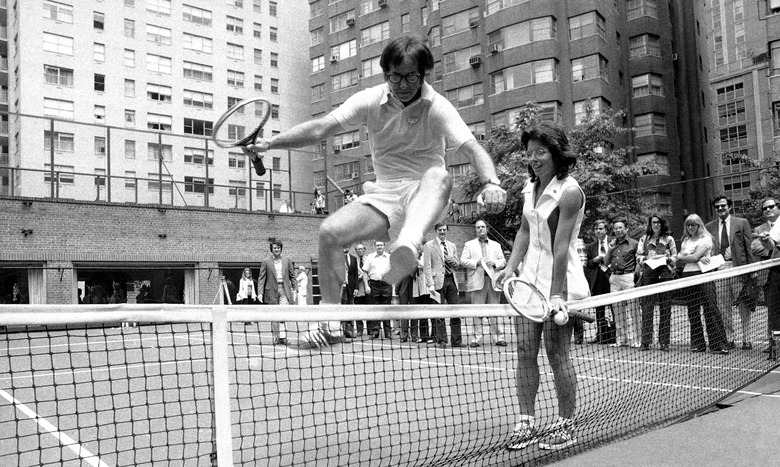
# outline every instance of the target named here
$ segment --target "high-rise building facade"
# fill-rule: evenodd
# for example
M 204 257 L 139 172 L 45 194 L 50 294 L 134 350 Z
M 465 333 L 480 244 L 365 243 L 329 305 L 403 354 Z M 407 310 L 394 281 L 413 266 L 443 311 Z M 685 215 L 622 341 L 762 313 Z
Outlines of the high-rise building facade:
M 219 115 L 241 99 L 264 95 L 272 104 L 272 116 L 264 130 L 269 136 L 310 117 L 309 103 L 296 98 L 309 90 L 308 84 L 297 78 L 308 70 L 308 60 L 299 52 L 306 47 L 307 21 L 299 15 L 307 0 L 122 0 L 3 0 L 3 30 L 10 40 L 0 40 L 0 51 L 9 71 L 0 71 L 12 115 L 2 117 L 8 128 L 2 159 L 8 163 L 2 189 L 5 194 L 165 204 L 267 209 L 275 197 L 278 205 L 284 193 L 297 189 L 311 191 L 311 154 L 272 151 L 266 158 L 268 174 L 256 177 L 242 151 L 220 149 L 207 140 Z
M 702 62 L 708 81 L 708 110 L 706 116 L 709 133 L 707 141 L 707 166 L 712 176 L 712 191 L 731 197 L 738 204 L 748 197 L 748 192 L 762 182 L 754 164 L 746 163 L 746 159 L 759 164 L 780 157 L 780 0 L 749 1 L 741 0 L 707 0 L 696 3 L 696 22 L 697 40 L 703 53 Z
M 591 115 L 610 110 L 627 111 L 626 125 L 635 129 L 624 143 L 634 147 L 631 160 L 654 161 L 660 169 L 655 175 L 642 177 L 641 185 L 652 188 L 654 208 L 681 221 L 688 198 L 698 199 L 681 180 L 693 177 L 703 158 L 702 146 L 696 144 L 701 122 L 680 118 L 700 109 L 699 83 L 685 64 L 684 53 L 694 53 L 695 44 L 686 43 L 684 27 L 692 21 L 692 9 L 674 3 L 655 0 L 570 0 L 553 2 L 537 0 L 315 0 L 310 2 L 311 99 L 313 116 L 324 115 L 357 90 L 384 82 L 378 55 L 390 39 L 409 32 L 426 36 L 436 61 L 433 72 L 426 79 L 455 106 L 478 139 L 489 137 L 491 128 L 500 123 L 510 123 L 521 107 L 531 100 L 542 106 L 543 117 L 571 127 Z M 364 133 L 356 131 L 343 134 L 321 146 L 321 159 L 315 166 L 315 183 L 323 187 L 328 176 L 347 188 L 372 177 L 371 160 Z M 469 171 L 469 162 L 452 153 L 446 159 L 453 177 Z M 475 209 L 473 201 L 456 197 L 456 201 L 465 203 L 465 214 Z

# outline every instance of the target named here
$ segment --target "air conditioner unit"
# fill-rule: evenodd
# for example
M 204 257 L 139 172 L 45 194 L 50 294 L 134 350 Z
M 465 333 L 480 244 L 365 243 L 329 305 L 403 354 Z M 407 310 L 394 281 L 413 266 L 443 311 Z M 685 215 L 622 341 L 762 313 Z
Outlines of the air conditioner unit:
M 671 57 L 673 61 L 677 61 L 678 59 L 678 54 L 675 53 L 674 55 L 673 53 Z
M 469 58 L 469 62 L 470 66 L 474 67 L 474 68 L 478 67 L 481 63 L 481 57 L 477 55 L 476 55 Z
M 336 153 L 340 152 L 341 148 L 341 145 L 337 144 L 334 144 L 332 147 L 334 153 Z
M 357 171 L 353 171 L 355 172 L 351 172 L 351 178 L 354 179 L 358 179 L 360 175 L 361 174 Z
M 350 27 L 355 25 L 355 19 L 353 18 L 348 18 L 346 21 L 347 26 L 349 26 Z
M 489 52 L 492 55 L 498 54 L 501 50 L 501 46 L 498 44 L 494 44 L 490 47 Z
M 386 0 L 378 0 L 378 5 L 380 8 L 384 8 L 388 6 L 388 1 Z
M 339 61 L 339 56 L 337 55 L 332 55 L 330 61 L 331 63 L 335 63 Z
M 469 21 L 469 27 L 472 29 L 477 28 L 479 25 L 479 19 L 477 18 L 471 18 Z

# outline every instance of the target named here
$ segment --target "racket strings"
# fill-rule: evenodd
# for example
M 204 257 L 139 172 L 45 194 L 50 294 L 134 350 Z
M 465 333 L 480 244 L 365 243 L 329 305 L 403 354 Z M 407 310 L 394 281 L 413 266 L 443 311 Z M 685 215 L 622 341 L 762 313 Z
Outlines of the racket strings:
M 539 322 L 544 321 L 549 315 L 549 308 L 546 300 L 539 292 L 535 290 L 527 284 L 518 280 L 510 280 L 506 285 L 507 294 L 515 309 L 530 319 Z
M 239 146 L 253 143 L 256 136 L 255 131 L 258 127 L 264 124 L 270 111 L 270 107 L 267 102 L 254 100 L 240 103 L 234 107 L 224 116 L 218 121 L 215 129 L 213 138 L 219 145 L 234 146 Z

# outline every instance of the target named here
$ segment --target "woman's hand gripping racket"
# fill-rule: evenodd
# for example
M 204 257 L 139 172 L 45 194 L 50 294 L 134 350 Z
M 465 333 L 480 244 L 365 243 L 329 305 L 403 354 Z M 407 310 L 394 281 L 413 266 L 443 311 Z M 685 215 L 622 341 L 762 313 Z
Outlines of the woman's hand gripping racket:
M 271 105 L 266 99 L 260 98 L 244 99 L 230 108 L 216 121 L 212 135 L 212 139 L 220 148 L 227 148 L 242 147 L 247 153 L 246 146 L 254 144 L 264 125 L 270 116 L 271 110 Z M 250 151 L 252 155 L 252 162 L 259 177 L 266 173 L 262 158 L 255 151 Z
M 555 314 L 555 322 L 560 325 L 566 324 L 569 317 L 575 317 L 583 320 L 587 322 L 594 322 L 594 318 L 587 314 L 568 310 L 562 301 L 555 305 L 563 308 L 559 311 L 553 311 L 553 306 L 549 300 L 535 287 L 517 277 L 511 277 L 504 282 L 503 287 L 503 292 L 507 300 L 517 313 L 534 322 L 541 323 L 545 321 L 550 317 L 551 313 Z

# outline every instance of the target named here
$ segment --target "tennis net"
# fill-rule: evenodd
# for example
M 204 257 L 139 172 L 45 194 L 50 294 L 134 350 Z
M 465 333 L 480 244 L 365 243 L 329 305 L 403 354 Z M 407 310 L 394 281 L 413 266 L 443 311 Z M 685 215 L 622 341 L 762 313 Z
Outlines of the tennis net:
M 504 305 L 320 306 L 316 307 L 141 305 L 0 305 L 0 465 L 122 466 L 139 465 L 326 465 L 464 466 L 542 464 L 693 416 L 762 376 L 778 364 L 762 351 L 769 347 L 767 305 L 780 285 L 770 270 L 779 260 L 589 298 L 571 306 L 592 313 L 603 305 L 607 322 L 598 335 L 612 343 L 613 317 L 623 312 L 642 323 L 642 308 L 654 307 L 652 345 L 647 352 L 629 345 L 641 341 L 641 324 L 626 335 L 626 347 L 572 342 L 569 353 L 576 375 L 575 444 L 561 451 L 546 451 L 533 444 L 522 450 L 507 450 L 520 411 L 518 403 L 518 352 L 531 325 Z M 390 337 L 371 338 L 368 327 L 362 336 L 318 351 L 300 343 L 310 320 L 369 320 L 394 322 Z M 549 426 L 559 417 L 557 393 L 548 354 L 543 344 L 538 359 L 540 381 L 535 410 L 537 426 Z M 416 323 L 445 318 L 450 345 L 413 341 L 422 334 Z M 494 317 L 509 346 L 503 347 L 487 330 L 479 348 L 468 346 L 478 333 L 475 318 Z M 721 326 L 704 304 L 727 295 L 739 302 L 733 309 L 730 332 L 720 309 Z M 273 345 L 272 322 L 286 321 L 288 345 Z M 667 335 L 659 336 L 661 309 L 669 304 L 668 350 L 661 350 Z M 451 318 L 461 318 L 462 347 L 452 347 Z M 597 325 L 587 325 L 584 340 L 593 339 Z M 395 334 L 406 320 L 411 320 L 405 336 Z M 706 316 L 699 333 L 691 323 Z M 692 352 L 704 340 L 709 351 Z M 739 304 L 749 309 L 749 320 L 740 313 Z M 742 350 L 743 338 L 753 346 Z

